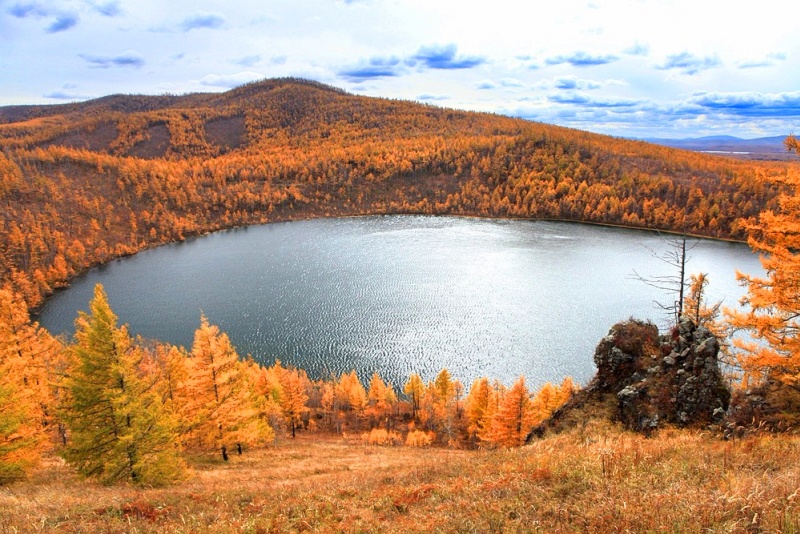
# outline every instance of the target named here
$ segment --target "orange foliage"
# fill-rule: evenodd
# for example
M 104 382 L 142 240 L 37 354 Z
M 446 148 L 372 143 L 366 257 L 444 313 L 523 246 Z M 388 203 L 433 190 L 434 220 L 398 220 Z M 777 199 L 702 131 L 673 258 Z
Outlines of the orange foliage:
M 739 363 L 745 374 L 744 381 L 745 388 L 751 379 L 759 380 L 773 378 L 796 389 L 800 388 L 800 285 L 800 172 L 793 170 L 784 175 L 779 182 L 791 191 L 779 197 L 779 211 L 764 211 L 757 220 L 747 228 L 750 234 L 748 242 L 753 249 L 761 254 L 761 262 L 767 274 L 765 278 L 739 273 L 738 278 L 748 287 L 748 294 L 741 302 L 749 308 L 745 311 L 727 310 L 732 328 L 747 330 L 755 341 L 736 340 L 736 344 L 740 350 Z M 786 145 L 795 150 L 800 150 L 795 139 L 790 137 Z
M 147 97 L 120 96 L 64 106 L 39 106 L 0 109 L 0 234 L 0 280 L 34 304 L 86 268 L 149 247 L 224 228 L 301 217 L 393 213 L 422 213 L 563 219 L 688 231 L 701 235 L 744 238 L 738 218 L 756 216 L 764 206 L 773 207 L 778 188 L 757 177 L 783 175 L 791 164 L 745 162 L 686 152 L 493 115 L 453 111 L 412 103 L 354 96 L 313 82 L 285 79 L 252 84 L 223 94 Z

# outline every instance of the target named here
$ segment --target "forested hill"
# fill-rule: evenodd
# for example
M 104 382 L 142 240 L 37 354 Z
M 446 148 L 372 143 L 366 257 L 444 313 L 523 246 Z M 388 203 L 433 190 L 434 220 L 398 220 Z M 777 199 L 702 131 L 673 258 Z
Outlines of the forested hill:
M 776 190 L 766 178 L 785 175 L 789 164 L 737 161 L 494 115 L 443 109 L 417 103 L 357 96 L 317 83 L 292 78 L 252 83 L 225 93 L 153 96 L 110 96 L 82 103 L 52 106 L 19 106 L 0 108 L 0 273 L 2 284 L 22 293 L 31 305 L 87 267 L 151 246 L 226 227 L 295 218 L 386 213 L 420 213 L 565 219 L 684 231 L 703 235 L 743 239 L 742 220 L 773 204 Z

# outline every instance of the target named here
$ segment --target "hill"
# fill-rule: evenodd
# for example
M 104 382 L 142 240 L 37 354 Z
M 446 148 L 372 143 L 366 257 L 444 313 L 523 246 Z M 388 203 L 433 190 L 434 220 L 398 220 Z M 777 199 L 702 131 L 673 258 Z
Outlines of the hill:
M 151 96 L 115 95 L 77 104 L 0 108 L 0 278 L 33 305 L 86 268 L 145 248 L 228 227 L 298 218 L 394 213 L 417 213 L 561 219 L 681 231 L 715 237 L 745 239 L 741 221 L 774 204 L 777 187 L 763 178 L 785 175 L 788 163 L 755 163 L 704 155 L 500 116 L 443 109 L 415 103 L 357 96 L 317 83 L 291 78 L 252 83 L 225 93 Z

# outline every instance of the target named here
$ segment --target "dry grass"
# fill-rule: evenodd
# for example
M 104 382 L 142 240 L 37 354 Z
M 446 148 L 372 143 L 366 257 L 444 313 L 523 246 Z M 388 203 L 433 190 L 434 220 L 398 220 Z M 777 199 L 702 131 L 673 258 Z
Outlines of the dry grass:
M 564 434 L 543 439 L 531 446 L 509 451 L 466 451 L 369 446 L 358 440 L 312 435 L 239 457 L 226 464 L 214 460 L 194 465 L 191 478 L 173 488 L 159 489 L 106 487 L 78 478 L 55 458 L 32 480 L 0 489 L 0 532 L 433 532 L 800 532 L 800 437 L 766 436 L 728 442 L 698 432 L 662 431 L 654 440 L 623 432 L 605 422 L 592 422 Z

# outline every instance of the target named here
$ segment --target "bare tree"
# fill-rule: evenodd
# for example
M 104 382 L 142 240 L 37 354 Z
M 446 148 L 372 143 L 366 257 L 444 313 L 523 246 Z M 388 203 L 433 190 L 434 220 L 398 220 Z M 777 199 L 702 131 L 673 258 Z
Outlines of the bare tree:
M 688 253 L 698 244 L 699 240 L 689 240 L 685 233 L 678 236 L 669 236 L 658 233 L 667 248 L 662 253 L 646 246 L 652 256 L 674 269 L 674 274 L 643 276 L 634 270 L 631 278 L 645 283 L 650 286 L 666 292 L 674 299 L 668 303 L 654 301 L 655 306 L 667 312 L 676 325 L 682 316 L 686 290 L 688 286 L 686 265 L 691 258 Z

